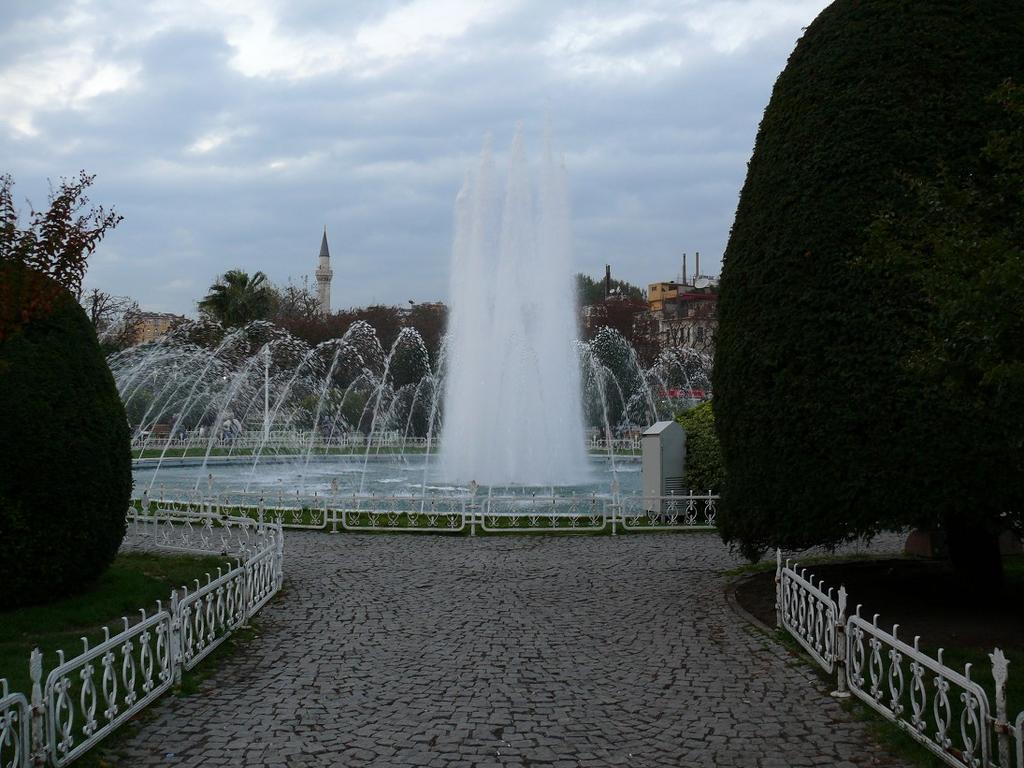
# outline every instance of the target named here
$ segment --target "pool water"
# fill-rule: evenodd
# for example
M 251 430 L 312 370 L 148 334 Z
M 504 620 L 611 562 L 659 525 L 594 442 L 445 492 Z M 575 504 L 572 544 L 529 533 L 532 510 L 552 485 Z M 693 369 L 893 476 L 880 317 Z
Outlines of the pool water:
M 263 459 L 255 466 L 249 457 L 237 457 L 229 463 L 212 463 L 204 467 L 200 459 L 164 463 L 158 470 L 151 464 L 139 464 L 134 471 L 135 493 L 150 492 L 180 493 L 195 490 L 220 494 L 254 493 L 270 497 L 281 495 L 294 496 L 366 494 L 395 496 L 460 495 L 469 493 L 469 485 L 451 482 L 440 476 L 436 461 L 422 455 L 390 456 L 312 458 L 308 462 L 304 457 Z M 588 476 L 572 484 L 553 486 L 498 486 L 488 489 L 496 495 L 585 495 L 610 496 L 617 481 L 619 493 L 630 495 L 641 493 L 640 463 L 633 457 L 617 458 L 614 463 L 605 457 L 591 459 Z

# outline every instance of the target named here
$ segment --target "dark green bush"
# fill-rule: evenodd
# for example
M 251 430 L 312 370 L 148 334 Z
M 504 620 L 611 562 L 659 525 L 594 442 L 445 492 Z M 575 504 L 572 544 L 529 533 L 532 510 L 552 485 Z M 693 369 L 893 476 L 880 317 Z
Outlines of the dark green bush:
M 708 401 L 681 413 L 676 418 L 686 431 L 686 454 L 684 486 L 688 489 L 697 492 L 704 492 L 711 490 L 716 493 L 721 493 L 725 486 L 725 473 L 719 441 L 715 429 L 714 415 L 712 402 Z
M 996 482 L 984 458 L 988 425 L 949 397 L 941 382 L 921 380 L 909 364 L 921 346 L 920 318 L 907 308 L 920 305 L 913 286 L 862 268 L 867 227 L 878 213 L 898 209 L 905 195 L 900 176 L 930 177 L 939 172 L 963 173 L 982 146 L 999 107 L 986 99 L 1004 78 L 1024 75 L 1024 14 L 1019 3 L 1002 0 L 837 0 L 809 26 L 779 78 L 761 124 L 724 259 L 715 368 L 715 412 L 728 480 L 719 520 L 725 539 L 740 543 L 748 556 L 773 546 L 794 547 L 828 544 L 894 527 L 992 516 L 971 490 Z
M 124 409 L 88 318 L 69 292 L 46 277 L 9 262 L 0 266 L 6 320 L 0 340 L 0 540 L 4 546 L 0 564 L 0 610 L 52 600 L 87 587 L 112 561 L 125 533 L 125 517 L 132 484 L 129 434 Z M 30 313 L 32 319 L 22 324 L 9 321 Z M 31 313 L 20 312 L 17 305 L 35 306 Z

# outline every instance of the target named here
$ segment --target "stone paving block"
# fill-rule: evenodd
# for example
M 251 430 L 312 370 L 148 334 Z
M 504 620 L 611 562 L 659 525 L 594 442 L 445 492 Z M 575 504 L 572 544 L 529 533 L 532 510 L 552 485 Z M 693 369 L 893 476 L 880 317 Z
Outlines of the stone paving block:
M 337 535 L 288 531 L 285 548 L 286 592 L 262 609 L 259 636 L 215 670 L 199 695 L 166 698 L 153 707 L 154 716 L 106 758 L 113 766 L 249 766 L 253 768 L 324 768 L 328 766 L 547 766 L 585 768 L 616 766 L 741 766 L 745 768 L 872 765 L 894 768 L 903 764 L 871 742 L 865 729 L 830 699 L 816 675 L 771 640 L 750 629 L 725 601 L 725 572 L 741 563 L 714 535 L 468 538 Z M 893 552 L 896 539 L 875 545 Z

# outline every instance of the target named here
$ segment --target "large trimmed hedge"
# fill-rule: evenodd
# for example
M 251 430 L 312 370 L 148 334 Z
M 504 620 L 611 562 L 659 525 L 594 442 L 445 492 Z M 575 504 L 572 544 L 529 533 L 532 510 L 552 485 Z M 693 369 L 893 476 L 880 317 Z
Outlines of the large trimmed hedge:
M 725 486 L 725 476 L 720 445 L 715 429 L 714 413 L 711 400 L 700 404 L 677 415 L 676 420 L 686 431 L 686 450 L 684 488 L 700 493 L 710 490 L 715 493 L 721 493 Z
M 123 406 L 89 320 L 71 294 L 48 278 L 9 263 L 0 266 L 5 301 L 33 308 L 24 315 L 8 303 L 0 348 L 0 540 L 4 548 L 0 563 L 0 610 L 50 600 L 86 588 L 112 562 L 125 532 L 125 516 L 132 486 L 129 434 Z M 8 322 L 29 313 L 32 317 L 25 323 Z
M 946 396 L 941 383 L 915 377 L 909 364 L 919 346 L 920 319 L 910 309 L 918 305 L 908 286 L 863 266 L 865 230 L 880 211 L 899 209 L 905 188 L 900 176 L 928 178 L 943 169 L 956 175 L 981 149 L 998 106 L 986 100 L 1004 78 L 1024 75 L 1024 14 L 1019 3 L 1002 0 L 837 0 L 809 26 L 779 78 L 761 124 L 724 259 L 715 368 L 715 412 L 728 478 L 720 519 L 723 535 L 752 556 L 771 546 L 796 547 L 827 544 L 901 525 L 944 524 L 953 529 L 985 524 L 993 516 L 973 491 L 992 481 L 984 464 L 987 423 Z

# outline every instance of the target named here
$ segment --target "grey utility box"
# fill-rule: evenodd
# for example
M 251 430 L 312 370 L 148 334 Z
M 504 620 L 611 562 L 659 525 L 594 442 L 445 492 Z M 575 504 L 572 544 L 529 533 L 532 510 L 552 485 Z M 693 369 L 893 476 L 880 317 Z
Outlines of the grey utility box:
M 684 428 L 675 421 L 660 421 L 645 430 L 642 435 L 642 488 L 647 510 L 661 514 L 664 510 L 664 504 L 658 497 L 685 494 L 687 490 L 683 488 L 686 437 Z

